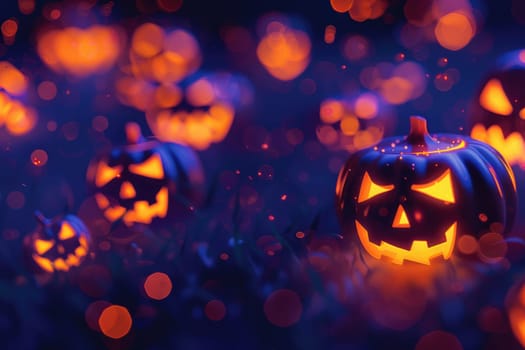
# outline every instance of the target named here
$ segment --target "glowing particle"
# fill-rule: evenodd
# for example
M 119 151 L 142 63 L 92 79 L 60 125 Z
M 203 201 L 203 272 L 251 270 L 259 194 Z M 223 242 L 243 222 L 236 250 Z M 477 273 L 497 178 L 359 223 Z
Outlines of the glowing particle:
M 47 163 L 48 159 L 48 155 L 47 152 L 41 149 L 37 149 L 32 152 L 30 157 L 32 164 L 38 167 L 43 166 Z
M 172 283 L 168 275 L 160 272 L 156 272 L 149 275 L 144 283 L 144 289 L 147 295 L 151 298 L 157 300 L 162 300 L 166 298 L 170 293 L 172 289 Z
M 127 335 L 131 328 L 132 324 L 132 320 L 131 316 L 129 312 L 125 307 L 118 305 L 112 305 L 104 309 L 100 316 L 98 320 L 98 324 L 100 329 L 105 336 L 115 339 L 119 339 Z

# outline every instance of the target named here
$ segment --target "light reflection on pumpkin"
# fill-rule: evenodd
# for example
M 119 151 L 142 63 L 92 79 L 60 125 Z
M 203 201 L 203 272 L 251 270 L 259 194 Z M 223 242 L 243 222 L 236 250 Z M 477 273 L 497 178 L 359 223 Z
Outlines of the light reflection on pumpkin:
M 46 65 L 57 72 L 69 74 L 78 77 L 83 77 L 108 71 L 114 64 L 119 55 L 121 47 L 119 34 L 117 30 L 111 27 L 105 26 L 95 25 L 85 29 L 74 27 L 70 27 L 62 29 L 56 29 L 45 32 L 38 38 L 37 48 L 39 55 Z

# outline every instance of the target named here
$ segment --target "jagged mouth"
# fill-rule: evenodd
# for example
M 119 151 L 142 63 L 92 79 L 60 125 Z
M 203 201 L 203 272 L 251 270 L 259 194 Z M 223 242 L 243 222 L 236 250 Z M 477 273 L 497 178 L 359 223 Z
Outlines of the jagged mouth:
M 388 258 L 392 263 L 401 265 L 405 260 L 427 265 L 430 265 L 431 260 L 440 256 L 445 260 L 449 259 L 453 251 L 455 243 L 457 227 L 457 220 L 444 232 L 445 241 L 435 245 L 429 246 L 427 241 L 417 240 L 413 241 L 410 249 L 405 249 L 383 241 L 377 244 L 370 241 L 368 231 L 360 224 L 358 220 L 355 220 L 356 230 L 359 238 L 364 249 L 373 257 L 377 259 L 384 257 Z
M 152 204 L 142 200 L 134 202 L 133 208 L 129 209 L 119 205 L 115 206 L 110 205 L 110 202 L 107 197 L 100 193 L 95 194 L 95 199 L 98 206 L 103 212 L 106 219 L 112 222 L 121 219 L 128 227 L 136 223 L 150 224 L 154 218 L 163 218 L 167 215 L 168 205 L 168 191 L 167 187 L 163 187 L 158 192 L 156 196 L 156 202 Z

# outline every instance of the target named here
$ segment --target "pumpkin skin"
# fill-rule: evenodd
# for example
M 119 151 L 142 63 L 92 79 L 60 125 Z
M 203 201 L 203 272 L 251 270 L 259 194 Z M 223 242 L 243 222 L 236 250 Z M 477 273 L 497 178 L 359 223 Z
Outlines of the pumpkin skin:
M 103 215 L 108 221 L 113 222 L 120 220 L 129 228 L 137 224 L 150 224 L 155 221 L 160 221 L 179 216 L 189 210 L 201 200 L 204 177 L 200 161 L 194 151 L 188 147 L 172 143 L 165 143 L 154 140 L 148 141 L 143 139 L 138 124 L 130 123 L 125 126 L 129 145 L 115 148 L 108 154 L 104 154 L 95 159 L 88 168 L 87 177 L 89 186 L 97 204 Z
M 353 154 L 340 171 L 336 187 L 336 200 L 338 213 L 345 234 L 357 235 L 363 248 L 376 259 L 383 257 L 397 264 L 409 261 L 425 264 L 440 256 L 446 260 L 451 256 L 458 237 L 464 233 L 478 237 L 499 225 L 503 234 L 510 230 L 516 212 L 516 189 L 512 171 L 500 154 L 487 144 L 462 136 L 450 134 L 439 134 L 432 137 L 427 132 L 425 118 L 412 117 L 410 134 L 404 138 L 387 138 L 376 146 Z
M 77 217 L 73 215 L 66 215 L 61 218 L 51 220 L 44 217 L 39 211 L 34 214 L 39 222 L 39 228 L 24 239 L 26 255 L 30 262 L 36 271 L 51 273 L 58 271 L 68 271 L 73 267 L 78 267 L 83 262 L 89 251 L 91 244 L 91 237 L 89 231 L 81 220 Z
M 471 106 L 469 122 L 471 129 L 471 137 L 480 140 L 489 144 L 499 151 L 510 164 L 525 167 L 525 91 L 523 87 L 525 80 L 525 49 L 508 53 L 499 62 L 498 67 L 485 77 Z

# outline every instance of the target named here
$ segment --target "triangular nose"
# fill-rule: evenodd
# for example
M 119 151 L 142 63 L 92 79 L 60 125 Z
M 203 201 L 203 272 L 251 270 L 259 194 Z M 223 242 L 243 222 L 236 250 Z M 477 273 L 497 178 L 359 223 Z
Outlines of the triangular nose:
M 395 214 L 394 219 L 392 224 L 392 228 L 409 228 L 411 227 L 406 212 L 402 206 L 403 205 L 399 205 Z
M 126 181 L 122 183 L 120 190 L 120 195 L 121 199 L 130 199 L 135 197 L 136 196 L 136 192 L 133 185 L 130 182 Z

